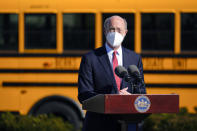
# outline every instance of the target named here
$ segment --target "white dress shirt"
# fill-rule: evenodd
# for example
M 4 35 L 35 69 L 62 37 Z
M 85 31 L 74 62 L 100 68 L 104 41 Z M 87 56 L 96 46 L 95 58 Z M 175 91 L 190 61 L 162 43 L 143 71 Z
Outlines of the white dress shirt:
M 106 42 L 105 45 L 108 57 L 112 68 L 113 70 L 113 63 L 112 58 L 113 60 L 113 54 L 114 50 L 110 48 L 107 44 Z M 123 64 L 123 60 L 122 51 L 122 47 L 120 46 L 117 51 L 116 56 L 118 60 L 118 65 L 122 66 Z

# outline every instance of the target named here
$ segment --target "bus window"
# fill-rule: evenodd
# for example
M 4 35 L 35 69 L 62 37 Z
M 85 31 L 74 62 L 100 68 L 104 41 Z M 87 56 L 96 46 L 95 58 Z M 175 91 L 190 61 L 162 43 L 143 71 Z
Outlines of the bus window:
M 55 49 L 56 47 L 56 15 L 54 14 L 25 14 L 25 48 L 28 49 Z
M 126 19 L 127 23 L 127 28 L 128 32 L 122 44 L 123 46 L 129 49 L 134 50 L 134 14 L 130 13 L 104 13 L 102 14 L 102 18 L 103 22 L 101 23 L 104 23 L 105 19 L 111 16 L 116 15 L 120 16 L 125 19 Z M 102 33 L 103 37 L 103 41 L 102 39 L 103 44 L 105 44 L 105 40 L 106 41 L 104 33 L 102 31 L 103 35 Z
M 182 13 L 181 16 L 181 50 L 184 51 L 197 51 L 197 43 L 196 45 L 197 41 L 197 13 Z
M 142 51 L 169 51 L 173 52 L 174 48 L 174 14 L 170 13 L 142 13 L 142 20 L 141 24 L 142 30 L 141 38 L 142 46 Z
M 63 30 L 64 50 L 90 50 L 94 48 L 95 42 L 95 15 L 93 14 L 81 13 L 77 13 L 73 14 L 69 13 L 70 14 L 64 14 L 63 17 Z
M 6 50 L 13 51 L 17 51 L 18 49 L 18 15 L 16 14 L 0 14 L 0 48 L 1 52 L 3 50 L 8 51 Z

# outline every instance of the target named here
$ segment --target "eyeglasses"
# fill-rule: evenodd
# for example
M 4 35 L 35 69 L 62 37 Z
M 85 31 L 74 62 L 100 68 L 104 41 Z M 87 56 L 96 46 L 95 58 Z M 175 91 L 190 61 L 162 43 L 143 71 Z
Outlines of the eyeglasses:
M 112 28 L 109 28 L 109 31 L 112 32 L 116 32 L 116 31 L 120 33 L 122 33 L 126 30 L 118 28 L 116 28 L 110 27 Z

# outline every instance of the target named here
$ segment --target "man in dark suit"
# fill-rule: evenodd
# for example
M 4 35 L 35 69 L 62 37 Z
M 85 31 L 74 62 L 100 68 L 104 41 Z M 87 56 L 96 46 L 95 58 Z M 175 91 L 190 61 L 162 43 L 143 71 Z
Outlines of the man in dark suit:
M 85 100 L 96 95 L 101 94 L 113 94 L 128 95 L 132 93 L 142 93 L 145 94 L 146 92 L 144 85 L 140 84 L 140 92 L 138 88 L 133 91 L 130 84 L 120 79 L 114 72 L 115 67 L 119 65 L 123 66 L 127 69 L 129 65 L 136 65 L 140 72 L 142 79 L 144 79 L 143 74 L 143 69 L 141 57 L 137 54 L 132 51 L 125 48 L 121 46 L 123 40 L 126 35 L 127 31 L 127 25 L 126 20 L 118 16 L 113 16 L 106 19 L 104 23 L 104 31 L 106 38 L 106 42 L 104 46 L 100 48 L 94 50 L 84 55 L 82 59 L 79 72 L 78 85 L 79 85 L 78 90 L 78 98 L 81 103 Z M 91 112 L 87 112 L 86 115 L 83 127 L 83 131 L 119 131 L 120 127 L 116 119 L 114 119 L 111 115 L 107 115 Z

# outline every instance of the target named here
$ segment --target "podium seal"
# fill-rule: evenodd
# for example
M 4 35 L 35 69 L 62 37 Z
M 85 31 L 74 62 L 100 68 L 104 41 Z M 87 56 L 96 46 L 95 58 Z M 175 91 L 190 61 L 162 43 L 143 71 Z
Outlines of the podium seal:
M 141 95 L 143 96 L 138 96 L 135 101 L 134 104 L 136 110 L 141 113 L 147 112 L 149 109 L 151 104 L 149 98 L 146 96 L 145 96 Z

